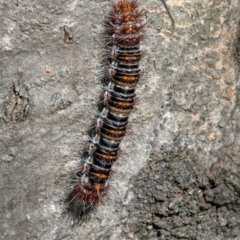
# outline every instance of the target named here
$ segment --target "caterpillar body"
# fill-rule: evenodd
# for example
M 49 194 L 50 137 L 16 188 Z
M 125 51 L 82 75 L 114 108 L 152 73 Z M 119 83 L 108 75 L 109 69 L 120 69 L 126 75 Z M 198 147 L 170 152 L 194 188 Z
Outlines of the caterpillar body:
M 107 194 L 109 186 L 108 180 L 111 173 L 112 165 L 117 161 L 119 154 L 120 144 L 126 133 L 127 129 L 129 115 L 135 104 L 136 91 L 136 86 L 142 74 L 139 64 L 142 56 L 142 52 L 140 48 L 140 44 L 144 36 L 144 28 L 145 24 L 143 20 L 143 11 L 139 9 L 139 4 L 133 0 L 119 0 L 112 8 L 107 18 L 105 31 L 107 42 L 106 46 L 107 48 L 106 54 L 108 63 L 107 72 L 104 80 L 106 84 L 103 88 L 103 91 L 100 96 L 100 110 L 94 124 L 94 134 L 89 143 L 82 157 L 79 168 L 75 176 L 73 187 L 74 198 L 84 206 L 83 212 L 79 213 L 79 217 L 85 215 L 84 210 L 101 202 Z

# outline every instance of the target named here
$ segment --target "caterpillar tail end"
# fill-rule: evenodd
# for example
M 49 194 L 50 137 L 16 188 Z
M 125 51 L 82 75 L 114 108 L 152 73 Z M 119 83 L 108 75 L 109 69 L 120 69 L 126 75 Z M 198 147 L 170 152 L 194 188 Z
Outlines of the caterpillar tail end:
M 95 210 L 95 208 L 94 204 L 90 203 L 83 202 L 76 198 L 76 193 L 74 189 L 68 196 L 65 201 L 66 207 L 66 211 L 68 214 L 70 219 L 75 223 L 82 223 L 83 221 L 87 221 L 90 217 L 91 213 Z

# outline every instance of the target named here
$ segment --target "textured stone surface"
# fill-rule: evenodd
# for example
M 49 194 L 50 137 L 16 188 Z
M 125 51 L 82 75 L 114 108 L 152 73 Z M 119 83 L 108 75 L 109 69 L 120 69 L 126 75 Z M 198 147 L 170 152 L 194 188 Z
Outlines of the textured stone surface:
M 95 111 L 100 87 L 101 67 L 101 55 L 104 47 L 101 41 L 102 28 L 101 24 L 110 6 L 109 1 L 38 1 L 4 0 L 0 2 L 1 20 L 0 48 L 1 52 L 0 75 L 0 150 L 1 178 L 0 225 L 1 239 L 151 239 L 197 239 L 239 239 L 240 231 L 240 181 L 239 168 L 240 164 L 239 65 L 240 53 L 239 0 L 222 0 L 208 1 L 170 0 L 166 1 L 175 23 L 175 29 L 161 1 L 142 1 L 148 22 L 147 38 L 144 44 L 146 48 L 145 78 L 139 83 L 138 90 L 139 102 L 131 116 L 132 129 L 124 139 L 122 145 L 123 155 L 115 165 L 115 173 L 112 179 L 109 197 L 88 222 L 73 226 L 64 211 L 64 200 L 69 192 L 67 188 L 70 175 L 75 169 L 82 149 L 87 139 L 87 130 Z

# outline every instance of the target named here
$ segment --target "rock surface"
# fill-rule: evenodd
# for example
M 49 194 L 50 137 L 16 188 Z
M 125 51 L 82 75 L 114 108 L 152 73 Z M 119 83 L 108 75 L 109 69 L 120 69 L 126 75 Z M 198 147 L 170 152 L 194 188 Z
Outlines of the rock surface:
M 65 212 L 64 200 L 69 192 L 68 183 L 71 174 L 76 168 L 79 157 L 88 137 L 87 132 L 96 109 L 96 105 L 101 85 L 100 80 L 102 72 L 101 57 L 104 51 L 102 40 L 102 24 L 111 4 L 107 1 L 55 1 L 42 1 L 0 0 L 1 22 L 0 107 L 0 150 L 1 178 L 0 225 L 1 239 L 70 239 L 142 239 L 159 240 L 192 239 L 201 240 L 240 239 L 240 154 L 239 150 L 240 142 L 240 94 L 239 79 L 240 47 L 239 0 L 227 0 L 204 1 L 196 0 L 169 0 L 165 2 L 174 21 L 174 26 L 162 1 L 141 1 L 146 14 L 148 24 L 145 43 L 146 53 L 144 66 L 145 70 L 145 78 L 139 83 L 138 90 L 139 102 L 131 115 L 131 130 L 124 139 L 121 146 L 124 153 L 115 165 L 115 173 L 112 178 L 109 198 L 98 208 L 89 221 L 74 225 Z

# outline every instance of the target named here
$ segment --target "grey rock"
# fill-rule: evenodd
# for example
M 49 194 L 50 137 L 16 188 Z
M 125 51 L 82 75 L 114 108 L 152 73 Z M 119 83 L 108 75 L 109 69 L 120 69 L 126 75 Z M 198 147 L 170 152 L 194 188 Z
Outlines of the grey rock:
M 111 5 L 110 1 L 39 1 L 1 0 L 0 4 L 1 18 L 0 50 L 1 54 L 0 71 L 0 172 L 1 178 L 0 225 L 1 239 L 73 240 L 78 239 L 138 239 L 161 240 L 190 239 L 203 240 L 238 239 L 240 234 L 240 200 L 239 175 L 240 157 L 239 68 L 240 44 L 239 1 L 201 1 L 175 0 L 165 1 L 175 22 L 174 28 L 162 1 L 140 1 L 146 12 L 147 21 L 146 38 L 143 44 L 146 49 L 145 63 L 145 77 L 138 85 L 139 102 L 131 114 L 131 122 L 132 128 L 124 139 L 121 146 L 124 153 L 115 165 L 108 199 L 93 212 L 89 220 L 79 224 L 73 224 L 66 211 L 65 201 L 69 191 L 69 180 L 72 173 L 76 170 L 79 157 L 88 137 L 87 132 L 96 111 L 99 92 L 101 88 L 100 80 L 103 70 L 101 63 L 105 49 L 102 39 L 104 19 Z

